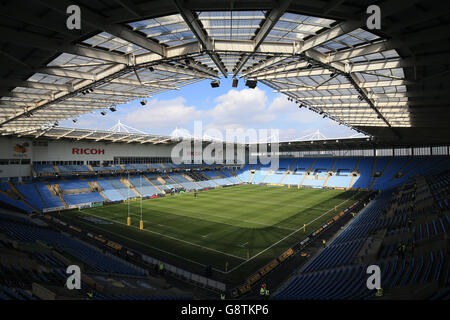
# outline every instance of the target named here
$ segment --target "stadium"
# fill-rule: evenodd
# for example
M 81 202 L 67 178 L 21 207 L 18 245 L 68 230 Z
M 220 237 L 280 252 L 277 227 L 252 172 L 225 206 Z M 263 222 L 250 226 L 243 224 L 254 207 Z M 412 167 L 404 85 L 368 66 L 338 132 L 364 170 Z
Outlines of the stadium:
M 0 300 L 9 300 L 331 300 L 446 300 L 450 298 L 450 189 L 449 38 L 450 2 L 415 0 L 378 1 L 336 0 L 244 0 L 96 1 L 34 0 L 26 2 L 5 0 L 0 5 L 0 87 Z M 263 89 L 294 108 L 293 112 L 336 124 L 330 129 L 351 134 L 324 136 L 318 131 L 299 138 L 285 132 L 282 138 L 246 127 L 233 131 L 248 134 L 243 140 L 200 134 L 179 134 L 178 125 L 186 119 L 217 117 L 217 128 L 227 116 L 263 123 L 269 128 L 284 109 L 268 108 L 268 115 L 258 111 L 256 102 L 235 109 L 225 94 L 216 100 L 222 103 L 220 110 L 166 107 L 162 97 L 190 98 L 233 89 L 235 93 L 260 94 Z M 108 129 L 105 123 L 119 112 L 124 117 L 134 112 L 136 123 L 150 122 L 148 133 L 120 122 Z M 175 132 L 157 131 L 163 121 L 169 122 Z M 298 128 L 305 124 L 302 119 L 292 117 Z

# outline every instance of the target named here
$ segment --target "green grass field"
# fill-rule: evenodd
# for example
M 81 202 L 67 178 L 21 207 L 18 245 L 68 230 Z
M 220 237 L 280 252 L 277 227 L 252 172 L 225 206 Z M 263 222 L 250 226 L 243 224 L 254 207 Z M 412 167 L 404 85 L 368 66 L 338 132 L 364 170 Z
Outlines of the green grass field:
M 130 201 L 130 213 L 132 220 L 132 226 L 127 226 L 128 204 L 124 203 L 63 213 L 59 217 L 84 228 L 114 239 L 123 244 L 137 249 L 151 256 L 158 257 L 165 261 L 187 267 L 192 271 L 203 272 L 206 265 L 211 264 L 215 271 L 216 278 L 239 282 L 323 224 L 336 214 L 335 208 L 342 209 L 354 202 L 359 195 L 353 191 L 310 189 L 248 185 L 201 191 L 196 199 L 193 193 L 181 194 L 142 201 L 142 212 L 144 223 L 144 230 L 139 230 L 141 203 L 137 201 Z M 103 219 L 97 224 L 93 218 Z M 302 229 L 306 223 L 306 234 Z M 224 268 L 228 262 L 228 271 Z

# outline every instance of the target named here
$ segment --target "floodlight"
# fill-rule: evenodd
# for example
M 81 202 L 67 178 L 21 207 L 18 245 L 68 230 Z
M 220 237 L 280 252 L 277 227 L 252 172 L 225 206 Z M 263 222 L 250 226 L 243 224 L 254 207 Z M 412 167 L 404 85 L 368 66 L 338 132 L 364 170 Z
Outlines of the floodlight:
M 103 116 L 106 115 L 106 111 L 102 111 L 101 113 Z
M 248 79 L 245 84 L 248 87 L 252 89 L 254 89 L 257 85 L 257 80 L 254 80 Z
M 148 100 L 141 100 L 140 103 L 142 106 L 146 105 L 147 101 Z
M 218 80 L 212 80 L 210 84 L 212 88 L 216 88 L 220 86 L 220 81 Z
M 240 81 L 236 78 L 233 78 L 232 84 L 233 85 L 231 86 L 236 88 L 238 85 L 238 81 Z

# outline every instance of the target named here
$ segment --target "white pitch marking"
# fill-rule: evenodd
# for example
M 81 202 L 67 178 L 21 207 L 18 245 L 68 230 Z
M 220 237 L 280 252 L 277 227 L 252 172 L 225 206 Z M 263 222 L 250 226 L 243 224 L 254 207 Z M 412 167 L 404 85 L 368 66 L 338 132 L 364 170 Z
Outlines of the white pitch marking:
M 248 242 L 245 243 L 238 246 L 241 247 L 245 247 L 246 244 L 248 244 Z
M 242 257 L 231 254 L 218 250 L 208 247 L 204 246 L 184 240 L 171 236 L 167 235 L 154 231 L 146 229 L 142 231 L 155 234 L 184 243 L 199 247 L 204 249 L 207 250 L 219 253 L 224 255 L 233 257 L 245 261 L 246 259 Z M 113 222 L 124 225 L 126 225 L 127 224 L 121 222 L 110 219 L 92 214 L 84 213 L 87 215 L 93 216 L 99 218 Z M 134 228 L 138 229 L 138 227 L 132 226 L 132 228 Z
M 247 263 L 255 258 L 273 247 L 284 240 L 290 237 L 294 234 L 303 229 L 303 226 L 289 234 L 260 252 L 246 260 L 241 263 L 227 272 L 225 273 L 230 273 Z M 306 227 L 323 216 L 334 209 L 334 207 L 329 210 L 325 212 L 321 215 L 307 224 L 306 223 Z M 351 199 L 346 199 L 348 200 L 345 200 L 336 206 L 340 206 Z

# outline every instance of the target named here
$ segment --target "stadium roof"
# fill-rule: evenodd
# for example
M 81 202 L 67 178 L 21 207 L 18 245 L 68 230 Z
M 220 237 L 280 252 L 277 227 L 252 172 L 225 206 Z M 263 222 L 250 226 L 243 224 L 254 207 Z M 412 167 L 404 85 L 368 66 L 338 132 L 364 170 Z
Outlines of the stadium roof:
M 0 57 L 0 132 L 17 134 L 42 133 L 56 121 L 75 117 L 140 98 L 144 99 L 168 90 L 175 90 L 201 80 L 232 76 L 256 80 L 321 114 L 365 133 L 387 140 L 449 142 L 449 28 L 450 2 L 415 0 L 380 1 L 382 30 L 367 30 L 366 1 L 319 0 L 239 1 L 176 0 L 167 1 L 116 0 L 107 2 L 80 0 L 76 2 L 81 8 L 81 30 L 70 30 L 66 28 L 67 7 L 74 3 L 66 0 L 29 0 L 25 11 L 21 2 L 5 0 L 0 5 Z

